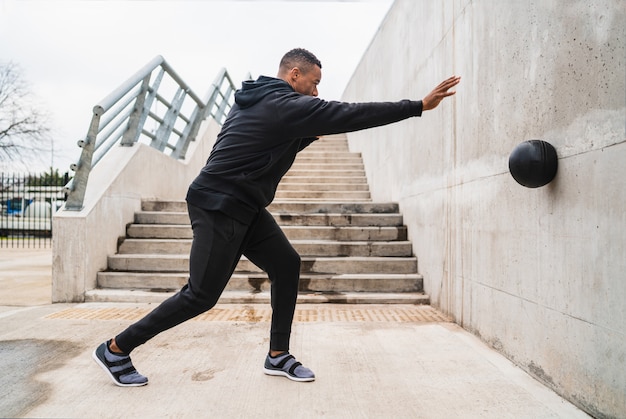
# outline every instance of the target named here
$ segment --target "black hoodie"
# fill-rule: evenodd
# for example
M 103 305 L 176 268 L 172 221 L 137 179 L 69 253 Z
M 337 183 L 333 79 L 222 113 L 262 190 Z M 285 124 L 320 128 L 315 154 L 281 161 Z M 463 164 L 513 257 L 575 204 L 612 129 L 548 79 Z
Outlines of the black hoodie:
M 320 136 L 354 131 L 388 124 L 414 116 L 421 116 L 423 102 L 406 100 L 394 102 L 348 103 L 322 100 L 316 97 L 299 94 L 286 82 L 280 79 L 262 76 L 255 81 L 244 81 L 241 89 L 235 93 L 235 102 L 223 126 L 205 166 L 189 188 L 186 200 L 192 205 L 209 210 L 221 211 L 244 223 L 249 223 L 260 210 L 272 202 L 279 182 L 292 165 L 297 153 L 303 149 Z

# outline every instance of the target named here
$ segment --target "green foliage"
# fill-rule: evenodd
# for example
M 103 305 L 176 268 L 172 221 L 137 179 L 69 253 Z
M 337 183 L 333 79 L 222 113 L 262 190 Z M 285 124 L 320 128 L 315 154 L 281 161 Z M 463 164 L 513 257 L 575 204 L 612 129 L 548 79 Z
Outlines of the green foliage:
M 25 182 L 27 186 L 63 186 L 67 184 L 71 178 L 68 172 L 66 172 L 62 175 L 60 174 L 58 169 L 54 169 L 51 167 L 49 172 L 45 172 L 42 174 L 37 176 L 33 175 L 28 176 Z

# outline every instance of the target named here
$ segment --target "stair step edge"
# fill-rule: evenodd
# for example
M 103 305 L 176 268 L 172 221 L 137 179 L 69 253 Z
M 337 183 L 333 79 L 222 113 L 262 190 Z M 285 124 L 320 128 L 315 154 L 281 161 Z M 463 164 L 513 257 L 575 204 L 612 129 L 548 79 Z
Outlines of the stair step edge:
M 326 303 L 345 304 L 403 304 L 430 305 L 429 295 L 417 292 L 413 293 L 372 293 L 346 292 L 344 293 L 316 293 L 312 294 L 302 293 L 298 295 L 298 304 L 322 304 Z M 172 296 L 175 292 L 154 292 L 134 290 L 111 290 L 96 289 L 85 292 L 85 302 L 113 302 L 136 303 L 158 303 Z M 247 291 L 224 291 L 217 304 L 244 304 L 261 303 L 266 304 L 270 302 L 270 294 L 266 291 L 256 293 Z

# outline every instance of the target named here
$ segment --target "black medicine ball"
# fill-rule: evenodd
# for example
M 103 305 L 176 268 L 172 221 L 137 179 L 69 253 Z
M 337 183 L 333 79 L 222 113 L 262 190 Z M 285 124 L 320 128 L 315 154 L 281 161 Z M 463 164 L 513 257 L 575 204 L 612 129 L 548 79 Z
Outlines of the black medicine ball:
M 520 184 L 526 187 L 535 188 L 543 186 L 549 183 L 556 175 L 558 164 L 558 160 L 555 148 L 551 144 L 541 140 L 529 140 L 521 143 L 516 146 L 511 153 L 509 159 L 509 170 L 514 179 Z

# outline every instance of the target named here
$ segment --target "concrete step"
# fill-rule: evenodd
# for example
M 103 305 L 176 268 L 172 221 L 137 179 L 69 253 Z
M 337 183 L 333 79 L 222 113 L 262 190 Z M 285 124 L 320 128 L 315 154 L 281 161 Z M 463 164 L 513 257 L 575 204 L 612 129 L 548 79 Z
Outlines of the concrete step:
M 357 177 L 366 178 L 366 174 L 364 169 L 350 170 L 343 168 L 336 169 L 324 168 L 320 168 L 319 166 L 315 166 L 317 167 L 301 169 L 292 167 L 286 174 L 285 176 L 289 177 L 293 176 L 306 177 L 335 177 L 340 178 L 353 177 Z
M 335 292 L 421 292 L 423 288 L 423 278 L 417 274 L 351 274 L 317 275 L 303 274 L 300 279 L 299 288 L 300 292 L 322 292 L 326 293 Z M 108 271 L 98 273 L 98 287 L 104 289 L 117 289 L 148 290 L 165 292 L 178 290 L 187 283 L 188 273 L 172 272 L 114 272 Z M 241 291 L 256 292 L 269 291 L 271 284 L 267 276 L 263 273 L 234 273 L 225 289 L 229 291 Z
M 309 194 L 313 192 L 369 192 L 369 187 L 367 183 L 343 183 L 339 182 L 333 183 L 315 183 L 313 178 L 311 182 L 304 182 L 298 183 L 293 181 L 291 182 L 281 182 L 276 191 L 303 191 L 304 194 Z
M 273 217 L 280 225 L 321 226 L 333 226 L 337 227 L 348 226 L 401 226 L 403 222 L 402 214 L 327 214 L 273 213 Z M 142 211 L 135 214 L 135 223 L 148 225 L 151 224 L 164 224 L 191 225 L 187 212 L 161 211 Z
M 313 149 L 310 147 L 299 153 L 298 152 L 297 160 L 308 158 L 325 159 L 332 159 L 336 158 L 351 159 L 357 158 L 358 160 L 362 159 L 361 153 L 355 152 L 343 151 L 339 151 L 335 149 L 329 150 L 317 149 Z
M 354 163 L 340 163 L 328 162 L 310 163 L 300 162 L 296 159 L 290 170 L 300 171 L 319 170 L 348 170 L 352 171 L 357 170 L 364 170 L 364 166 L 362 162 Z
M 420 292 L 408 293 L 409 292 L 395 293 L 365 292 L 346 292 L 340 293 L 333 292 L 329 293 L 301 293 L 298 297 L 298 304 L 320 304 L 324 303 L 351 304 L 430 304 L 429 296 Z M 172 296 L 175 292 L 155 292 L 136 290 L 117 289 L 113 290 L 105 289 L 94 289 L 85 293 L 85 302 L 112 302 L 135 303 L 159 303 Z M 270 292 L 225 291 L 218 302 L 222 304 L 270 304 Z
M 273 201 L 279 203 L 287 202 L 291 202 L 297 199 L 298 201 L 305 202 L 315 203 L 320 202 L 327 202 L 329 198 L 321 198 L 309 197 L 311 198 L 300 197 L 299 198 L 297 194 L 292 195 L 298 198 L 294 198 L 276 197 Z M 358 199 L 353 199 L 354 202 L 371 202 L 371 199 L 364 199 L 356 200 Z
M 399 207 L 397 203 L 371 202 L 349 202 L 345 200 L 338 201 L 316 202 L 315 203 L 295 200 L 288 202 L 274 202 L 267 207 L 270 212 L 282 213 L 327 214 L 361 214 L 366 213 L 370 214 L 381 213 L 399 213 Z M 148 200 L 142 202 L 142 211 L 163 211 L 186 212 L 187 208 L 186 202 L 182 200 L 178 201 L 158 201 Z
M 341 201 L 331 202 L 322 202 L 314 203 L 294 200 L 289 202 L 274 202 L 268 206 L 268 210 L 273 213 L 285 213 L 292 214 L 296 213 L 307 214 L 381 214 L 399 213 L 399 207 L 397 203 L 352 202 Z
M 371 196 L 369 191 L 312 191 L 308 190 L 292 191 L 278 190 L 275 195 L 275 199 L 290 200 L 296 199 L 303 200 L 315 200 L 319 201 L 336 200 L 346 199 L 352 201 L 370 201 Z
M 342 183 L 338 182 L 334 183 L 320 183 L 306 182 L 302 183 L 290 182 L 285 182 L 278 185 L 277 192 L 292 191 L 301 191 L 306 196 L 312 193 L 323 192 L 344 192 L 348 193 L 357 192 L 369 192 L 370 189 L 368 183 Z
M 309 184 L 313 183 L 320 184 L 335 184 L 339 183 L 344 184 L 367 184 L 367 180 L 365 176 L 352 176 L 348 177 L 336 176 L 298 176 L 286 175 L 282 180 L 278 187 L 284 184 L 296 183 L 299 184 Z
M 360 155 L 356 154 L 349 154 L 335 155 L 331 152 L 318 153 L 312 152 L 307 154 L 303 153 L 297 156 L 296 161 L 299 164 L 324 165 L 358 165 L 362 166 L 362 160 Z
M 344 227 L 340 228 L 331 226 L 283 226 L 282 228 L 289 240 L 326 240 L 349 241 L 403 241 L 407 240 L 407 232 L 405 226 L 386 227 Z M 193 237 L 190 226 L 182 225 L 151 225 L 131 224 L 127 229 L 127 236 L 131 238 L 158 238 L 181 239 L 188 239 Z
M 348 143 L 324 144 L 317 144 L 315 143 L 306 148 L 299 154 L 302 155 L 302 153 L 313 153 L 320 152 L 331 153 L 335 152 L 340 153 L 348 153 L 352 154 L 349 149 Z
M 305 214 L 273 213 L 273 216 L 281 226 L 309 226 L 358 227 L 391 227 L 395 226 L 400 227 L 404 224 L 402 214 Z
M 350 242 L 313 240 L 292 240 L 291 243 L 299 254 L 305 256 L 319 256 L 324 257 L 339 256 L 357 256 L 366 257 L 370 256 L 387 257 L 405 257 L 412 256 L 412 247 L 410 241 L 379 242 L 354 241 Z M 152 254 L 156 255 L 169 254 L 189 254 L 191 247 L 192 239 L 134 239 L 128 238 L 123 241 L 118 250 L 118 254 Z
M 301 273 L 340 274 L 387 273 L 394 274 L 416 273 L 417 269 L 417 261 L 415 257 L 302 257 Z M 113 271 L 136 272 L 187 272 L 189 268 L 189 256 L 185 254 L 116 254 L 108 257 L 108 270 Z M 259 268 L 243 256 L 236 266 L 236 271 L 255 272 L 262 272 Z

